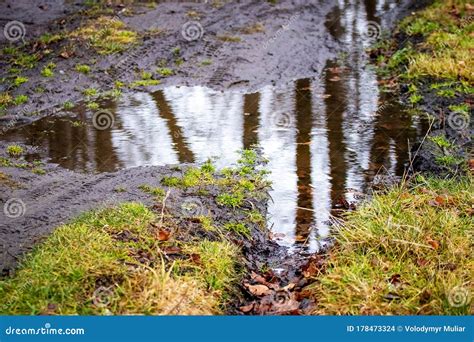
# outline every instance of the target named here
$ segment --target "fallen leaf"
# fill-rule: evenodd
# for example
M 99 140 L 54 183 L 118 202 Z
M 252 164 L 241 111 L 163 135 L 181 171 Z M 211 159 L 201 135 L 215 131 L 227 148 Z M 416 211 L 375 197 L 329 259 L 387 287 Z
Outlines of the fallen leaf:
M 445 203 L 445 198 L 442 197 L 442 196 L 438 196 L 435 198 L 435 202 L 439 205 L 444 205 Z
M 427 242 L 427 243 L 431 245 L 433 249 L 437 250 L 438 249 L 440 245 L 438 241 L 432 239 L 428 239 Z
M 201 259 L 200 255 L 196 253 L 192 253 L 190 256 L 190 258 L 192 262 L 197 264 L 201 264 Z
M 255 285 L 245 284 L 245 285 L 250 293 L 256 296 L 262 296 L 271 294 L 272 292 L 267 286 L 259 284 Z
M 181 248 L 177 246 L 170 246 L 162 249 L 163 252 L 168 255 L 177 254 L 181 253 Z
M 300 242 L 305 242 L 307 239 L 308 238 L 302 235 L 298 235 L 296 236 L 295 237 L 295 241 Z
M 163 229 L 161 229 L 155 232 L 155 238 L 160 241 L 165 241 L 169 240 L 170 236 L 171 236 L 171 232 L 167 230 Z
M 313 277 L 314 276 L 320 273 L 320 268 L 316 260 L 311 260 L 303 267 L 303 271 L 302 273 L 305 278 Z
M 253 302 L 250 304 L 245 306 L 241 306 L 239 309 L 241 312 L 246 313 L 250 312 L 254 307 L 254 303 Z
M 426 265 L 428 262 L 427 260 L 423 258 L 419 258 L 418 260 L 417 258 L 417 262 L 416 260 L 418 266 L 422 267 Z
M 67 51 L 64 51 L 60 53 L 60 57 L 64 58 L 65 59 L 70 59 L 68 58 L 72 57 L 73 53 L 71 53 Z

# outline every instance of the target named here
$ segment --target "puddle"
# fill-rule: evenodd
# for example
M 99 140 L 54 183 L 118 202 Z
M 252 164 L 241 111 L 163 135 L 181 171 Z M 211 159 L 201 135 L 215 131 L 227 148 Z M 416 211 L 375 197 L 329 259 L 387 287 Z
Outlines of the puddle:
M 47 158 L 52 162 L 72 170 L 84 172 L 106 172 L 143 165 L 160 165 L 187 162 L 202 162 L 211 157 L 217 157 L 216 164 L 221 167 L 236 162 L 239 150 L 259 143 L 269 160 L 270 179 L 273 183 L 272 198 L 269 209 L 269 220 L 275 235 L 283 245 L 315 251 L 322 247 L 327 236 L 330 217 L 341 207 L 356 201 L 366 193 L 376 175 L 380 173 L 401 177 L 409 159 L 409 145 L 426 132 L 427 124 L 406 112 L 400 105 L 380 93 L 375 72 L 366 64 L 364 47 L 370 44 L 369 37 L 364 36 L 368 26 L 377 22 L 377 13 L 391 10 L 397 1 L 388 1 L 384 6 L 376 2 L 366 1 L 336 5 L 328 17 L 325 24 L 329 33 L 348 46 L 351 53 L 344 57 L 346 67 L 341 67 L 329 60 L 321 77 L 297 80 L 283 87 L 268 86 L 250 94 L 233 91 L 220 92 L 204 87 L 170 87 L 154 93 L 137 93 L 122 96 L 120 100 L 107 104 L 107 109 L 113 114 L 114 124 L 110 129 L 98 130 L 91 125 L 91 113 L 83 108 L 76 112 L 74 117 L 45 118 L 7 133 L 2 140 L 39 146 L 37 154 L 27 156 L 31 159 Z
M 3 139 L 10 142 L 19 141 L 39 147 L 37 154 L 29 155 L 30 159 L 48 158 L 52 162 L 72 170 L 84 172 L 104 172 L 144 165 L 160 165 L 187 162 L 202 162 L 211 157 L 217 157 L 216 164 L 221 167 L 234 163 L 238 157 L 238 150 L 259 144 L 270 161 L 268 165 L 273 186 L 269 211 L 273 231 L 281 243 L 288 246 L 299 245 L 312 251 L 317 250 L 327 236 L 330 216 L 344 201 L 352 202 L 365 192 L 379 170 L 391 175 L 401 176 L 408 161 L 408 141 L 413 141 L 423 130 L 423 125 L 408 114 L 398 104 L 386 99 L 380 105 L 376 82 L 358 80 L 353 72 L 339 70 L 330 62 L 322 79 L 303 79 L 295 81 L 284 88 L 267 87 L 256 93 L 220 92 L 203 87 L 172 87 L 153 93 L 134 93 L 108 105 L 114 117 L 114 124 L 110 129 L 99 131 L 92 126 L 89 112 L 81 110 L 74 117 L 46 118 L 8 133 Z M 376 78 L 368 73 L 364 76 Z

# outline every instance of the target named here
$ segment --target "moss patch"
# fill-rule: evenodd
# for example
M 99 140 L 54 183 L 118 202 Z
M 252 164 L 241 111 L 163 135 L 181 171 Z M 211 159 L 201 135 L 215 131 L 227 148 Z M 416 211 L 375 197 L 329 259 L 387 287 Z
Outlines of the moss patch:
M 118 19 L 101 16 L 101 17 L 91 20 L 85 25 L 69 34 L 69 37 L 83 40 L 89 43 L 100 54 L 110 54 L 123 51 L 138 41 L 138 37 L 137 33 L 127 29 L 126 28 L 124 23 Z

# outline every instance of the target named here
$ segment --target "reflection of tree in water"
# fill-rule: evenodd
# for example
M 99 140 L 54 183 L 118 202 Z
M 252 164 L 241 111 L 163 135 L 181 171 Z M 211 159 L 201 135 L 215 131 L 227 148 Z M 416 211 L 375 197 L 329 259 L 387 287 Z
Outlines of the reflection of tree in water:
M 171 136 L 175 149 L 178 154 L 180 164 L 181 163 L 192 163 L 195 161 L 195 157 L 192 151 L 189 147 L 183 135 L 183 130 L 178 124 L 176 118 L 173 113 L 171 108 L 166 100 L 162 91 L 161 90 L 152 94 L 154 100 L 158 109 L 159 115 L 166 120 L 167 126 Z
M 258 130 L 257 132 L 259 121 L 259 111 L 260 93 L 252 93 L 250 94 L 244 94 L 244 103 L 243 112 L 244 116 L 243 135 L 243 144 L 244 148 L 248 149 L 253 145 L 258 143 Z
M 297 243 L 305 242 L 311 231 L 313 222 L 313 211 L 311 180 L 311 154 L 310 150 L 312 123 L 311 84 L 308 78 L 296 82 L 295 106 L 296 128 L 297 135 L 296 138 L 296 164 L 297 186 L 298 196 L 297 196 L 296 227 L 296 235 L 298 238 Z

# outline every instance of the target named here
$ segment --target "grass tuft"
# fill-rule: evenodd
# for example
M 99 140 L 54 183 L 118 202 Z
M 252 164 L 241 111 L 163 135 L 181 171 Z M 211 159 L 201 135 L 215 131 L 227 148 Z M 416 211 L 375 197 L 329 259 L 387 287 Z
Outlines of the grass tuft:
M 469 298 L 474 286 L 471 273 L 474 266 L 472 241 L 473 227 L 472 211 L 473 203 L 472 194 L 474 189 L 472 179 L 450 180 L 426 179 L 420 176 L 416 184 L 410 189 L 401 186 L 386 193 L 376 195 L 371 201 L 354 212 L 348 213 L 346 223 L 336 233 L 336 246 L 330 253 L 326 271 L 311 289 L 318 303 L 315 314 L 358 315 L 411 315 L 415 314 L 434 315 L 465 315 L 473 312 Z M 458 293 L 465 294 L 464 298 L 459 299 Z

